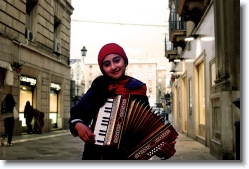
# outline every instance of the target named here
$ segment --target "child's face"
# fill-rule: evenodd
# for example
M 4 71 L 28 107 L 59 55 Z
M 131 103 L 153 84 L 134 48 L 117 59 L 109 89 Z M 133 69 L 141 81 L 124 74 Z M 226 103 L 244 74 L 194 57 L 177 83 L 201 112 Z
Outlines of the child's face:
M 126 65 L 124 60 L 120 55 L 116 54 L 110 54 L 106 56 L 103 60 L 103 69 L 107 76 L 108 76 L 116 80 L 120 79 L 124 74 L 125 72 Z

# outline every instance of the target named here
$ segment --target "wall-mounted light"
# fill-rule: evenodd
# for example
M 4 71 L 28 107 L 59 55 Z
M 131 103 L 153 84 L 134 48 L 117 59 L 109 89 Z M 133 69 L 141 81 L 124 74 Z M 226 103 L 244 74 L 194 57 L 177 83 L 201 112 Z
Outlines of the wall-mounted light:
M 214 40 L 214 37 L 201 37 L 200 39 L 203 41 L 210 41 Z
M 195 60 L 193 59 L 185 59 L 185 62 L 193 62 Z
M 184 39 L 186 40 L 184 41 L 192 41 L 198 38 L 199 38 L 203 41 L 210 41 L 214 40 L 214 37 L 203 35 L 197 34 L 193 34 L 195 35 L 190 35 Z
M 173 60 L 175 61 L 173 62 L 179 62 L 183 60 L 183 58 L 178 58 Z
M 184 41 L 191 41 L 198 38 L 199 36 L 199 34 L 195 34 L 194 35 L 190 35 L 184 39 L 186 40 Z

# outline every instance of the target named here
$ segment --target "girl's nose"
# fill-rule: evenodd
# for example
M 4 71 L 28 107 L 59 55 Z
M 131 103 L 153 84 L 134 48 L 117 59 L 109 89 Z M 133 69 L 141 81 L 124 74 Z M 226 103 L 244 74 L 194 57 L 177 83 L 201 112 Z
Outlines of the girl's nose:
M 112 61 L 111 65 L 111 69 L 115 69 L 116 67 L 114 63 Z

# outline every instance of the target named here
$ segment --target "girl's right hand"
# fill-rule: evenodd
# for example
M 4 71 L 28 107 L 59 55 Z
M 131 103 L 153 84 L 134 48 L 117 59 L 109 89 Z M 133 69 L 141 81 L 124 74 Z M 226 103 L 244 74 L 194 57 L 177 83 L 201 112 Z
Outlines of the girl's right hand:
M 84 123 L 77 122 L 79 123 L 76 123 L 75 127 L 76 131 L 77 129 L 78 135 L 80 138 L 82 140 L 87 143 L 94 143 L 95 141 L 95 134 L 93 133 L 92 132 L 89 127 L 83 124 Z

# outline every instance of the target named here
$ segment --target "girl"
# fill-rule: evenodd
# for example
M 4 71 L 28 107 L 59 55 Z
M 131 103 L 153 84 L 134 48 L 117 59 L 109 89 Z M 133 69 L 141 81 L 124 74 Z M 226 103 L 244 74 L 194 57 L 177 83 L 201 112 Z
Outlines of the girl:
M 125 70 L 128 64 L 128 59 L 125 52 L 122 47 L 114 43 L 110 43 L 103 46 L 99 52 L 98 57 L 98 61 L 99 67 L 103 75 L 96 78 L 92 83 L 91 87 L 82 98 L 76 106 L 72 108 L 70 114 L 71 116 L 69 122 L 70 126 L 70 130 L 73 136 L 79 136 L 85 143 L 85 145 L 82 160 L 125 160 L 125 153 L 120 150 L 111 147 L 97 146 L 94 144 L 95 140 L 95 136 L 90 127 L 92 120 L 96 120 L 95 117 L 98 112 L 100 107 L 104 105 L 108 97 L 114 97 L 120 94 L 126 94 L 130 95 L 131 100 L 136 98 L 147 104 L 149 104 L 146 94 L 147 89 L 146 84 L 134 78 L 125 75 Z M 166 159 L 174 155 L 176 151 L 172 145 L 166 143 L 162 148 L 157 155 Z

